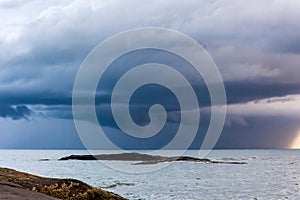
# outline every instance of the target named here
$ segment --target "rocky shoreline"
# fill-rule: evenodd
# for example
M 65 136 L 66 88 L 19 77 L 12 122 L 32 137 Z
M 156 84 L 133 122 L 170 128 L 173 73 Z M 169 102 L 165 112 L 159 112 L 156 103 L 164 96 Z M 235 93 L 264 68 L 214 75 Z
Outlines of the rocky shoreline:
M 96 188 L 89 185 L 78 180 L 72 179 L 64 179 L 46 178 L 6 168 L 0 168 L 0 199 L 21 200 L 52 200 L 57 199 L 80 200 L 125 200 L 125 198 L 111 192 Z

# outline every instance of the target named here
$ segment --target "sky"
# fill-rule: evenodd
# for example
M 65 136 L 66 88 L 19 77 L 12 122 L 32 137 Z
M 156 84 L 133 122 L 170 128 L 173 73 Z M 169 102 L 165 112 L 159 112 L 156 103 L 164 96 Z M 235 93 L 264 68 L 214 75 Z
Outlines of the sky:
M 72 89 L 77 72 L 84 59 L 94 47 L 107 38 L 117 33 L 135 28 L 158 27 L 177 30 L 193 38 L 205 48 L 218 67 L 223 78 L 227 97 L 227 114 L 224 128 L 215 148 L 300 148 L 300 22 L 300 2 L 296 0 L 276 0 L 254 1 L 222 0 L 209 1 L 189 0 L 184 1 L 176 0 L 154 1 L 114 0 L 109 1 L 77 0 L 73 1 L 57 0 L 50 1 L 24 0 L 0 0 L 0 148 L 35 149 L 80 149 L 84 148 L 77 133 L 72 116 Z M 178 103 L 171 94 L 165 88 L 151 85 L 136 92 L 131 108 L 133 119 L 142 126 L 150 121 L 146 111 L 152 103 L 168 104 L 170 113 L 165 131 L 156 138 L 142 142 L 137 139 L 122 136 L 107 109 L 109 98 L 106 94 L 114 80 L 121 72 L 115 69 L 122 65 L 129 65 L 145 62 L 150 58 L 162 63 L 177 65 L 186 65 L 185 63 L 164 52 L 146 50 L 142 52 L 133 52 L 115 62 L 107 76 L 106 84 L 97 86 L 97 113 L 107 113 L 107 117 L 99 123 L 104 126 L 108 136 L 123 148 L 151 149 L 159 148 L 169 141 L 178 124 Z M 193 85 L 196 90 L 200 91 L 198 96 L 201 116 L 200 128 L 191 148 L 199 148 L 209 122 L 209 95 L 205 86 L 200 80 Z M 160 102 L 148 99 L 153 94 L 161 96 Z M 198 78 L 190 71 L 187 76 L 191 79 Z

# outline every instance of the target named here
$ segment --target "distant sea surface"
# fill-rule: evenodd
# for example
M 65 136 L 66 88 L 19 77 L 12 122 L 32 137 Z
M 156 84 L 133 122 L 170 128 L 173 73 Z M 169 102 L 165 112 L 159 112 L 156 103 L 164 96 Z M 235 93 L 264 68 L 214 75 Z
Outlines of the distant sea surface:
M 96 187 L 101 187 L 121 195 L 130 199 L 253 199 L 294 199 L 300 199 L 300 150 L 213 150 L 207 157 L 216 160 L 241 161 L 249 163 L 245 165 L 219 164 L 212 164 L 188 162 L 175 162 L 168 166 L 160 170 L 154 172 L 141 174 L 130 174 L 113 170 L 102 163 L 98 161 L 58 161 L 59 158 L 73 154 L 89 154 L 85 151 L 71 150 L 0 150 L 0 166 L 10 168 L 43 176 L 59 178 L 73 178 L 78 179 Z M 198 157 L 198 151 L 190 150 L 185 154 L 191 156 Z M 174 155 L 177 151 L 166 151 L 165 155 Z M 114 151 L 101 151 L 98 153 L 119 153 Z M 41 159 L 49 159 L 49 161 L 41 161 Z M 118 161 L 123 164 L 127 161 Z

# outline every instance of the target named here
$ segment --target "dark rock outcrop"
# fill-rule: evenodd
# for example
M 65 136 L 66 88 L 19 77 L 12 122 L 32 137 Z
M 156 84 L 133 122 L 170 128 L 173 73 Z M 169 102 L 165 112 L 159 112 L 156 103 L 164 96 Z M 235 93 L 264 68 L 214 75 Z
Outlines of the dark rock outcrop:
M 119 154 L 110 154 L 92 155 L 72 155 L 58 159 L 61 160 L 109 160 L 128 161 L 146 161 L 159 160 L 164 158 L 166 157 L 159 156 L 155 156 L 146 154 L 132 153 L 123 153 Z

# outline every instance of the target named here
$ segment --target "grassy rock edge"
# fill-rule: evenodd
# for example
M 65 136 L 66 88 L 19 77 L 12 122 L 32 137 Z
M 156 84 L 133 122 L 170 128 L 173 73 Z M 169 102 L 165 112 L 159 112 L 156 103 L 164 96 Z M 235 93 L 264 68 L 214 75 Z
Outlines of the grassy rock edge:
M 124 198 L 116 194 L 100 189 L 91 186 L 78 180 L 72 179 L 66 179 L 46 178 L 26 173 L 16 171 L 16 170 L 5 168 L 0 168 L 0 184 L 11 185 L 29 190 L 33 192 L 37 192 L 54 197 L 59 199 L 78 200 L 97 200 L 108 199 L 112 200 L 114 199 L 118 200 L 122 200 L 126 198 Z

